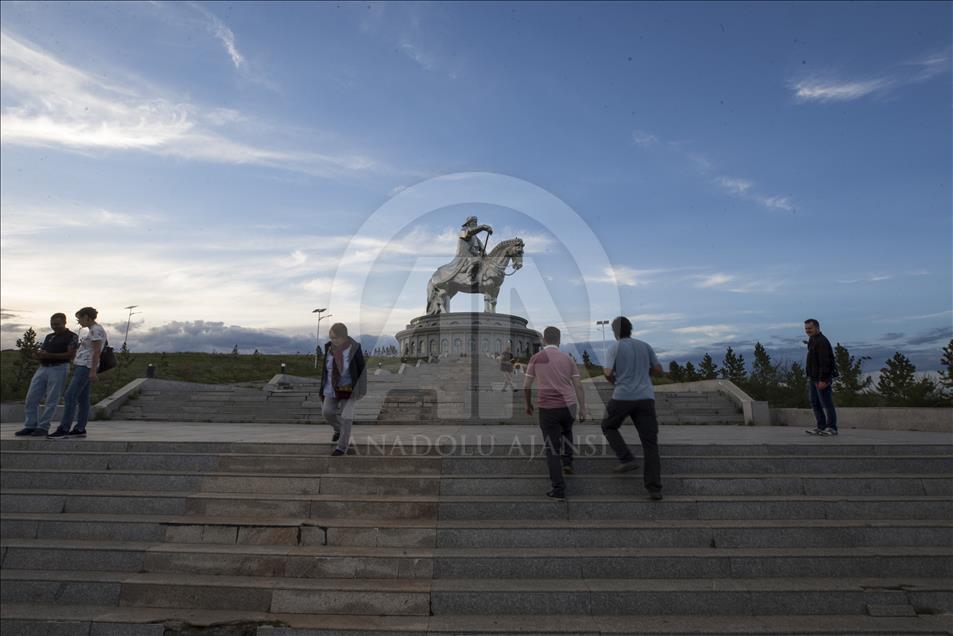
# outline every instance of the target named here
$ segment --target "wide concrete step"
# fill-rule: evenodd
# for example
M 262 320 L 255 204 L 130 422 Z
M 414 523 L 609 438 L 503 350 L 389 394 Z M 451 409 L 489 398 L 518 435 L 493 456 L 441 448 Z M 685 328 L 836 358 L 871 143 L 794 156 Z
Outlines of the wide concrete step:
M 328 439 L 319 441 L 309 428 L 297 443 L 275 442 L 135 441 L 116 441 L 91 437 L 83 440 L 62 441 L 26 438 L 2 439 L 2 451 L 40 451 L 64 453 L 69 448 L 83 452 L 215 454 L 327 455 L 335 448 Z M 857 456 L 870 457 L 897 457 L 928 456 L 953 458 L 953 444 L 939 445 L 911 444 L 850 444 L 844 436 L 834 439 L 820 439 L 802 435 L 797 443 L 759 444 L 660 444 L 661 457 L 758 457 L 795 456 L 805 458 Z M 373 429 L 357 426 L 354 433 L 362 439 L 351 446 L 359 456 L 375 456 L 392 455 L 404 457 L 411 454 L 438 455 L 442 457 L 515 457 L 523 459 L 531 455 L 539 455 L 543 449 L 540 436 L 535 433 L 531 441 L 521 438 L 519 443 L 498 440 L 493 433 L 484 433 L 480 426 L 472 426 L 457 435 L 429 434 L 426 430 L 403 435 L 398 440 L 393 437 L 372 435 Z M 611 453 L 597 424 L 573 427 L 579 456 L 612 457 Z M 642 453 L 637 443 L 631 447 L 636 455 Z M 329 432 L 319 427 L 313 431 Z M 370 436 L 366 442 L 363 438 L 365 434 Z
M 7 513 L 20 512 L 187 515 L 191 514 L 273 518 L 277 516 L 318 518 L 417 519 L 461 520 L 466 519 L 867 519 L 953 519 L 953 500 L 945 496 L 834 496 L 830 495 L 744 496 L 669 495 L 662 504 L 629 495 L 575 496 L 558 503 L 541 496 L 499 496 L 289 495 L 233 493 L 194 493 L 150 491 L 54 490 L 21 489 L 0 491 L 0 508 Z
M 235 609 L 280 613 L 337 614 L 411 616 L 476 614 L 497 615 L 528 614 L 592 615 L 750 615 L 752 607 L 759 607 L 759 615 L 867 615 L 871 605 L 921 609 L 923 613 L 947 613 L 953 610 L 953 586 L 949 579 L 921 577 L 832 578 L 626 579 L 404 579 L 321 579 L 156 573 L 7 570 L 0 572 L 3 582 L 0 598 L 5 603 L 48 603 L 158 608 Z
M 598 547 L 643 548 L 718 547 L 722 548 L 865 547 L 953 547 L 953 522 L 942 520 L 669 520 L 616 520 L 402 520 L 287 518 L 230 517 L 187 515 L 118 515 L 75 513 L 4 513 L 0 514 L 0 538 L 23 539 L 78 539 L 188 543 L 304 545 L 476 548 Z
M 953 576 L 953 548 L 773 548 L 751 549 L 690 548 L 669 549 L 649 548 L 501 548 L 490 554 L 479 548 L 440 548 L 235 545 L 57 540 L 28 540 L 6 539 L 0 543 L 3 553 L 3 568 L 18 570 L 52 570 L 150 572 L 171 572 L 215 575 L 317 578 L 643 578 L 862 577 L 894 576 L 945 577 Z
M 531 496 L 545 493 L 549 488 L 549 480 L 541 466 L 535 475 L 446 475 L 428 474 L 292 473 L 166 471 L 9 469 L 0 469 L 0 487 L 4 491 L 11 489 L 139 491 L 218 492 L 292 494 L 380 495 L 459 496 Z M 879 492 L 889 495 L 932 496 L 948 496 L 951 491 L 951 478 L 942 476 L 899 475 L 889 478 L 878 475 L 828 475 L 820 473 L 811 475 L 731 474 L 692 475 L 667 474 L 662 477 L 666 494 L 712 496 L 751 495 L 815 495 L 826 496 L 862 495 Z M 566 480 L 570 495 L 643 495 L 641 476 L 637 471 L 624 474 L 574 474 Z
M 312 636 L 335 633 L 357 636 L 379 636 L 383 634 L 471 634 L 475 635 L 540 634 L 643 636 L 734 636 L 760 634 L 794 636 L 822 636 L 841 635 L 896 636 L 900 635 L 947 636 L 953 628 L 953 617 L 946 615 L 892 616 L 829 615 L 813 616 L 640 616 L 637 622 L 626 616 L 584 615 L 510 615 L 398 616 L 381 617 L 373 616 L 296 614 L 227 610 L 184 610 L 172 608 L 114 607 L 79 605 L 5 603 L 0 606 L 3 633 L 51 636 L 74 635 L 170 636 L 215 630 L 216 636 Z
M 706 579 L 698 580 L 676 579 L 454 579 L 434 580 L 431 603 L 433 615 L 476 614 L 500 615 L 529 614 L 658 615 L 663 614 L 749 615 L 755 606 L 761 616 L 800 614 L 820 615 L 867 614 L 869 606 L 917 607 L 933 613 L 948 613 L 953 607 L 953 584 L 947 579 L 882 577 L 869 579 L 861 578 Z
M 408 578 L 378 579 L 342 579 L 207 575 L 168 573 L 142 573 L 99 571 L 56 571 L 3 569 L 0 573 L 0 599 L 5 603 L 48 603 L 140 607 L 213 609 L 220 610 L 237 608 L 262 612 L 408 616 L 427 616 L 430 612 L 430 581 Z
M 558 545 L 577 547 L 699 547 L 748 548 L 916 546 L 932 546 L 947 547 L 953 545 L 953 523 L 946 521 L 856 521 L 850 520 L 690 521 L 665 520 L 661 521 L 601 520 L 597 521 L 563 520 L 522 522 L 518 520 L 507 522 L 494 520 L 484 521 L 440 521 L 436 536 L 436 546 L 441 547 L 477 547 L 491 549 L 502 547 L 520 547 L 531 548 Z
M 314 474 L 331 472 L 404 474 L 489 475 L 538 474 L 545 471 L 545 457 L 536 449 L 525 450 L 524 454 L 504 457 L 472 455 L 443 457 L 395 456 L 383 457 L 362 455 L 358 447 L 348 458 L 333 458 L 325 454 L 287 456 L 245 454 L 151 453 L 87 451 L 72 441 L 53 440 L 44 451 L 3 450 L 0 454 L 3 468 L 7 470 L 21 468 L 39 469 L 196 471 L 219 472 L 284 472 Z M 854 455 L 811 456 L 785 455 L 736 457 L 732 456 L 692 456 L 666 455 L 662 457 L 664 472 L 678 474 L 828 474 L 861 473 L 892 474 L 932 474 L 953 476 L 953 456 L 933 455 L 898 455 L 889 457 Z M 614 456 L 596 454 L 596 449 L 589 449 L 574 461 L 574 466 L 580 474 L 609 473 L 619 463 Z

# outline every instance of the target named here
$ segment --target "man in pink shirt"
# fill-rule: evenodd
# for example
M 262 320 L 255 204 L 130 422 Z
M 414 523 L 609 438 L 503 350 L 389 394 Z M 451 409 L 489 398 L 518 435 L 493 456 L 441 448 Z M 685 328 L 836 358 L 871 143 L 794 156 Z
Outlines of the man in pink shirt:
M 572 427 L 578 404 L 578 414 L 580 422 L 586 419 L 585 397 L 578 368 L 573 360 L 559 349 L 561 334 L 558 328 L 550 326 L 543 330 L 544 348 L 531 358 L 525 373 L 524 394 L 527 414 L 533 415 L 532 391 L 533 383 L 537 382 L 537 406 L 539 410 L 539 422 L 543 436 L 548 469 L 553 489 L 546 495 L 559 499 L 565 499 L 566 487 L 563 473 L 572 474 L 573 446 Z

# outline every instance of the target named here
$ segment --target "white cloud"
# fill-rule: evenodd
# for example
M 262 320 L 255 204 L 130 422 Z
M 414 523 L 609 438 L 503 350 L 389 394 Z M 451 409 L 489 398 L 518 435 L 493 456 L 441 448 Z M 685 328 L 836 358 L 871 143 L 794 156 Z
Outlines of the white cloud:
M 3 144 L 65 148 L 80 151 L 137 151 L 226 164 L 251 164 L 327 177 L 353 173 L 386 172 L 390 169 L 366 157 L 345 153 L 337 154 L 269 148 L 239 140 L 235 136 L 248 127 L 247 117 L 235 110 L 217 108 L 206 111 L 195 105 L 158 96 L 140 95 L 140 89 L 110 83 L 60 61 L 36 47 L 5 32 L 0 32 L 0 85 L 3 89 L 5 106 L 0 117 Z M 229 135 L 223 129 L 230 125 L 236 130 Z M 218 130 L 205 129 L 203 122 L 209 123 Z
M 873 274 L 861 278 L 837 280 L 837 282 L 841 284 L 871 283 L 881 282 L 893 279 L 893 275 Z
M 849 81 L 843 82 L 816 80 L 804 80 L 794 83 L 792 87 L 798 100 L 803 102 L 812 101 L 824 102 L 839 101 L 851 101 L 885 89 L 890 85 L 890 80 L 883 78 L 864 81 Z
M 424 51 L 420 46 L 405 39 L 400 42 L 399 49 L 403 54 L 412 60 L 425 70 L 430 71 L 434 70 L 436 63 L 435 58 L 430 54 Z
M 655 323 L 672 322 L 684 320 L 686 316 L 680 313 L 659 313 L 653 314 L 649 313 L 633 315 L 629 318 L 635 323 Z
M 687 343 L 691 345 L 696 345 L 708 343 L 717 340 L 721 340 L 734 338 L 735 326 L 724 324 L 710 324 L 708 325 L 699 325 L 672 329 L 672 332 L 685 336 L 688 336 Z
M 734 276 L 721 273 L 716 273 L 698 277 L 699 281 L 696 286 L 702 288 L 709 288 L 724 285 L 734 280 Z
M 951 65 L 950 48 L 944 51 L 933 53 L 911 62 L 904 63 L 875 77 L 858 80 L 843 80 L 817 76 L 790 81 L 789 85 L 797 101 L 802 102 L 843 102 L 856 100 L 869 96 L 884 95 L 908 85 L 923 82 L 942 75 L 946 75 Z
M 637 269 L 622 265 L 614 265 L 606 267 L 600 275 L 588 275 L 584 276 L 585 282 L 592 283 L 601 283 L 619 286 L 634 287 L 642 286 L 651 282 L 651 278 L 657 275 L 672 270 L 664 269 Z
M 218 18 L 214 14 L 204 7 L 196 3 L 189 3 L 189 6 L 203 15 L 207 20 L 207 26 L 210 32 L 218 39 L 222 42 L 232 62 L 236 69 L 240 69 L 246 65 L 245 58 L 238 50 L 232 30 L 228 27 Z
M 746 179 L 720 176 L 714 179 L 714 182 L 730 195 L 757 203 L 764 207 L 775 210 L 781 210 L 790 212 L 796 210 L 789 197 L 776 195 L 774 196 L 767 196 L 759 194 L 753 190 L 754 185 L 751 181 Z
M 752 186 L 751 182 L 745 179 L 724 177 L 717 177 L 716 182 L 730 194 L 739 195 L 744 195 L 749 192 Z
M 635 130 L 632 135 L 633 141 L 637 146 L 646 147 L 656 144 L 659 140 L 655 135 L 639 130 Z

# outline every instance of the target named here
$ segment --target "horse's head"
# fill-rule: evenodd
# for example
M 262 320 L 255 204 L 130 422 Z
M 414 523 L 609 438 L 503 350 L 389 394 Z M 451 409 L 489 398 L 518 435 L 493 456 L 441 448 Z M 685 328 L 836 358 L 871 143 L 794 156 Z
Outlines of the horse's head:
M 487 260 L 488 267 L 485 270 L 485 274 L 489 276 L 498 276 L 502 278 L 502 273 L 510 260 L 512 259 L 514 270 L 522 267 L 522 258 L 524 251 L 524 244 L 521 238 L 515 238 L 500 242 L 488 255 Z
M 512 256 L 512 265 L 514 270 L 518 270 L 522 267 L 523 263 L 524 244 L 522 239 L 516 238 L 514 241 L 514 246 Z

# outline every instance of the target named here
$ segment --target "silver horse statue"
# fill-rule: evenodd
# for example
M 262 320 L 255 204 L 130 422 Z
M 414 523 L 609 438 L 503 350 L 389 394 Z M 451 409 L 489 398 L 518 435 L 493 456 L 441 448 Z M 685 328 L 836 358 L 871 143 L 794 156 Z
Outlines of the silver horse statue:
M 483 293 L 486 313 L 495 313 L 498 295 L 504 278 L 522 267 L 523 263 L 524 243 L 519 237 L 499 242 L 489 254 L 482 254 L 465 258 L 457 257 L 452 262 L 438 268 L 429 281 L 427 287 L 427 315 L 433 315 L 449 312 L 450 299 L 458 293 Z M 506 269 L 512 261 L 513 272 L 507 273 Z

